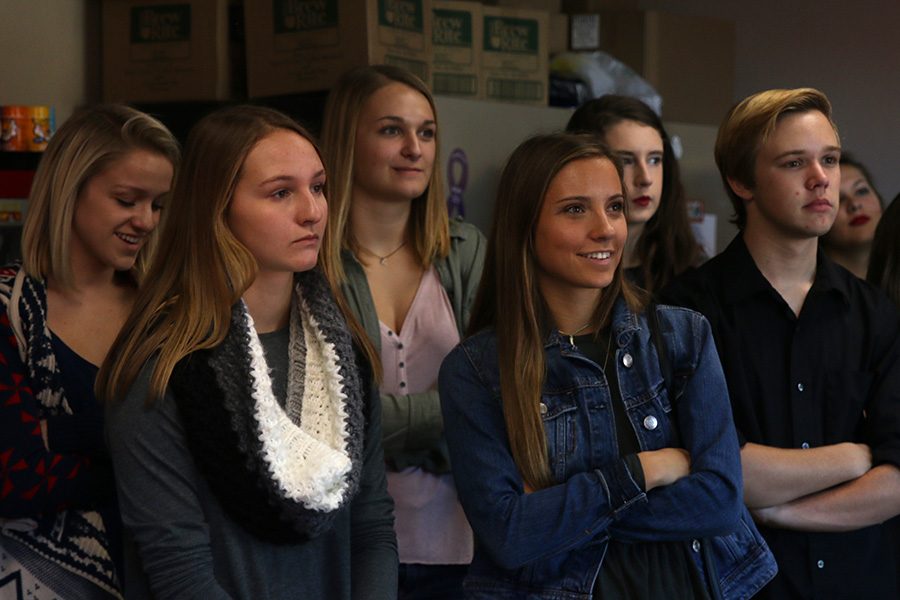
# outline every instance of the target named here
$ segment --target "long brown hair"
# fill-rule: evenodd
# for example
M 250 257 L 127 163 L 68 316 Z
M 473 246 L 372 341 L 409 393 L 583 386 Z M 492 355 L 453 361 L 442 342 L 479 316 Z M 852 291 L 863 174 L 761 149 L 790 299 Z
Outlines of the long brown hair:
M 341 249 L 358 250 L 349 232 L 350 222 L 350 206 L 354 182 L 355 147 L 359 116 L 366 101 L 381 88 L 395 82 L 403 84 L 423 95 L 430 105 L 437 125 L 437 112 L 433 98 L 428 88 L 418 77 L 403 69 L 388 65 L 359 66 L 344 74 L 329 93 L 323 117 L 322 145 L 326 170 L 331 182 L 329 186 L 329 217 L 327 226 L 329 240 L 323 247 L 322 264 L 328 276 L 339 283 L 346 280 L 341 259 Z M 434 166 L 429 184 L 422 196 L 413 201 L 408 226 L 408 234 L 420 262 L 427 269 L 435 259 L 446 257 L 449 252 L 449 221 L 444 195 L 444 188 L 438 148 L 439 129 L 436 125 Z
M 31 277 L 41 280 L 51 275 L 61 287 L 70 287 L 73 283 L 69 250 L 69 243 L 77 198 L 89 180 L 101 172 L 111 163 L 130 151 L 140 149 L 149 151 L 164 157 L 176 168 L 180 159 L 180 147 L 174 137 L 164 125 L 149 115 L 123 105 L 109 104 L 81 109 L 65 121 L 50 141 L 38 167 L 32 186 L 22 234 L 23 267 Z M 131 272 L 138 282 L 142 279 L 156 245 L 157 235 L 152 235 L 139 252 Z M 158 229 L 163 230 L 164 220 Z
M 658 209 L 645 225 L 634 250 L 639 262 L 646 289 L 652 293 L 657 292 L 676 276 L 699 262 L 702 256 L 702 251 L 691 230 L 683 187 L 681 183 L 679 166 L 669 137 L 659 116 L 646 104 L 635 98 L 616 95 L 608 95 L 586 102 L 574 112 L 567 126 L 568 131 L 592 132 L 604 138 L 612 127 L 624 121 L 632 121 L 651 127 L 657 131 L 663 141 L 663 173 L 661 197 Z
M 252 106 L 236 106 L 218 110 L 200 120 L 192 129 L 187 140 L 182 167 L 176 179 L 170 208 L 170 223 L 160 239 L 160 248 L 130 315 L 101 368 L 97 382 L 97 395 L 105 401 L 122 399 L 146 362 L 156 356 L 156 363 L 151 377 L 148 401 L 162 397 L 177 361 L 194 351 L 214 347 L 222 342 L 231 324 L 231 309 L 256 278 L 258 266 L 252 253 L 235 238 L 227 224 L 226 216 L 247 155 L 262 138 L 276 130 L 292 130 L 316 147 L 314 140 L 302 127 L 285 115 L 272 109 Z M 351 328 L 356 319 L 345 313 Z
M 542 204 L 550 184 L 559 171 L 573 161 L 591 158 L 605 158 L 614 163 L 621 181 L 622 170 L 617 158 L 596 137 L 562 133 L 532 137 L 521 144 L 510 156 L 500 178 L 491 233 L 488 243 L 484 272 L 473 309 L 469 329 L 471 333 L 493 327 L 497 338 L 502 402 L 512 455 L 526 483 L 535 490 L 554 484 L 549 468 L 545 433 L 539 409 L 541 391 L 545 375 L 544 343 L 552 325 L 548 310 L 536 282 L 535 231 Z M 632 310 L 639 313 L 643 304 L 641 297 L 624 277 L 621 261 L 609 286 L 604 289 L 591 323 L 599 328 L 609 324 L 614 303 L 621 295 Z
M 871 251 L 867 275 L 868 281 L 884 290 L 895 304 L 900 308 L 900 195 L 898 195 L 884 211 L 876 229 Z

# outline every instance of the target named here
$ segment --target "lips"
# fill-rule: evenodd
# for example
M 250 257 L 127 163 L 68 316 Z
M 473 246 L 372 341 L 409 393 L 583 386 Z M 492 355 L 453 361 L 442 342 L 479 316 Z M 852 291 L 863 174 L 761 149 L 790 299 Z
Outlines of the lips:
M 632 200 L 632 203 L 642 208 L 646 208 L 651 204 L 652 200 L 649 196 L 642 196 Z
M 817 199 L 804 205 L 804 208 L 814 212 L 828 212 L 832 210 L 832 203 L 826 199 Z
M 141 237 L 117 232 L 114 234 L 120 239 L 130 245 L 136 245 L 141 241 Z
M 866 224 L 870 222 L 871 218 L 865 215 L 860 215 L 853 218 L 850 222 L 850 226 L 861 226 Z
M 598 251 L 588 253 L 580 254 L 580 256 L 594 260 L 607 260 L 612 257 L 613 251 Z

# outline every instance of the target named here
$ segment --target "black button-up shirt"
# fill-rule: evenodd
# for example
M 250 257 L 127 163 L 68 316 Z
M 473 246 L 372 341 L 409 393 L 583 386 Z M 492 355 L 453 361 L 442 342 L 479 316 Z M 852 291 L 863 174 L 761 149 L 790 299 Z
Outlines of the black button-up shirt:
M 710 320 L 727 381 L 740 441 L 785 448 L 807 448 L 850 441 L 870 445 L 875 465 L 887 463 L 900 467 L 900 313 L 881 292 L 833 263 L 819 250 L 815 280 L 798 317 L 758 269 L 740 234 L 723 253 L 673 281 L 661 294 L 663 302 L 690 307 L 703 313 Z M 897 574 L 885 528 L 879 525 L 847 533 L 812 533 L 760 527 L 779 564 L 780 575 L 759 596 L 765 598 L 898 598 Z

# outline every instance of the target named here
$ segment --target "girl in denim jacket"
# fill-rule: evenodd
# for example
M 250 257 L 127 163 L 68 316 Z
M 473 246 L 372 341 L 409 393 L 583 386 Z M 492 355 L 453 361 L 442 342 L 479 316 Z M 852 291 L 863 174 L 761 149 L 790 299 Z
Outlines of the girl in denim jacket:
M 614 156 L 596 139 L 567 133 L 533 137 L 513 152 L 501 177 L 484 275 L 473 312 L 470 337 L 448 356 L 441 369 L 440 390 L 448 444 L 459 496 L 476 536 L 476 553 L 465 584 L 469 598 L 749 598 L 776 573 L 775 562 L 743 506 L 739 450 L 723 376 L 707 321 L 695 311 L 655 306 L 659 342 L 674 376 L 664 378 L 641 296 L 623 277 L 621 259 L 627 236 L 621 167 Z

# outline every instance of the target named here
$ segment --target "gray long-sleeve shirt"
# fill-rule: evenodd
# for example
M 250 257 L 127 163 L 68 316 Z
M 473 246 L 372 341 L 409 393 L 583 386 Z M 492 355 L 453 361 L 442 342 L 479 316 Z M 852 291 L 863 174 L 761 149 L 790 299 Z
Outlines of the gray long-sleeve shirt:
M 357 497 L 336 517 L 331 530 L 311 540 L 294 544 L 273 544 L 256 538 L 226 514 L 194 463 L 175 401 L 170 394 L 148 408 L 145 404 L 152 364 L 147 365 L 123 402 L 111 405 L 107 414 L 107 435 L 111 448 L 126 536 L 125 592 L 127 598 L 242 598 L 258 600 L 290 598 L 339 600 L 396 598 L 397 572 L 396 543 L 393 530 L 393 506 L 386 489 L 381 439 L 380 404 L 371 386 L 367 397 L 363 471 Z M 289 334 L 285 330 L 260 336 L 272 372 L 274 393 L 284 395 Z

